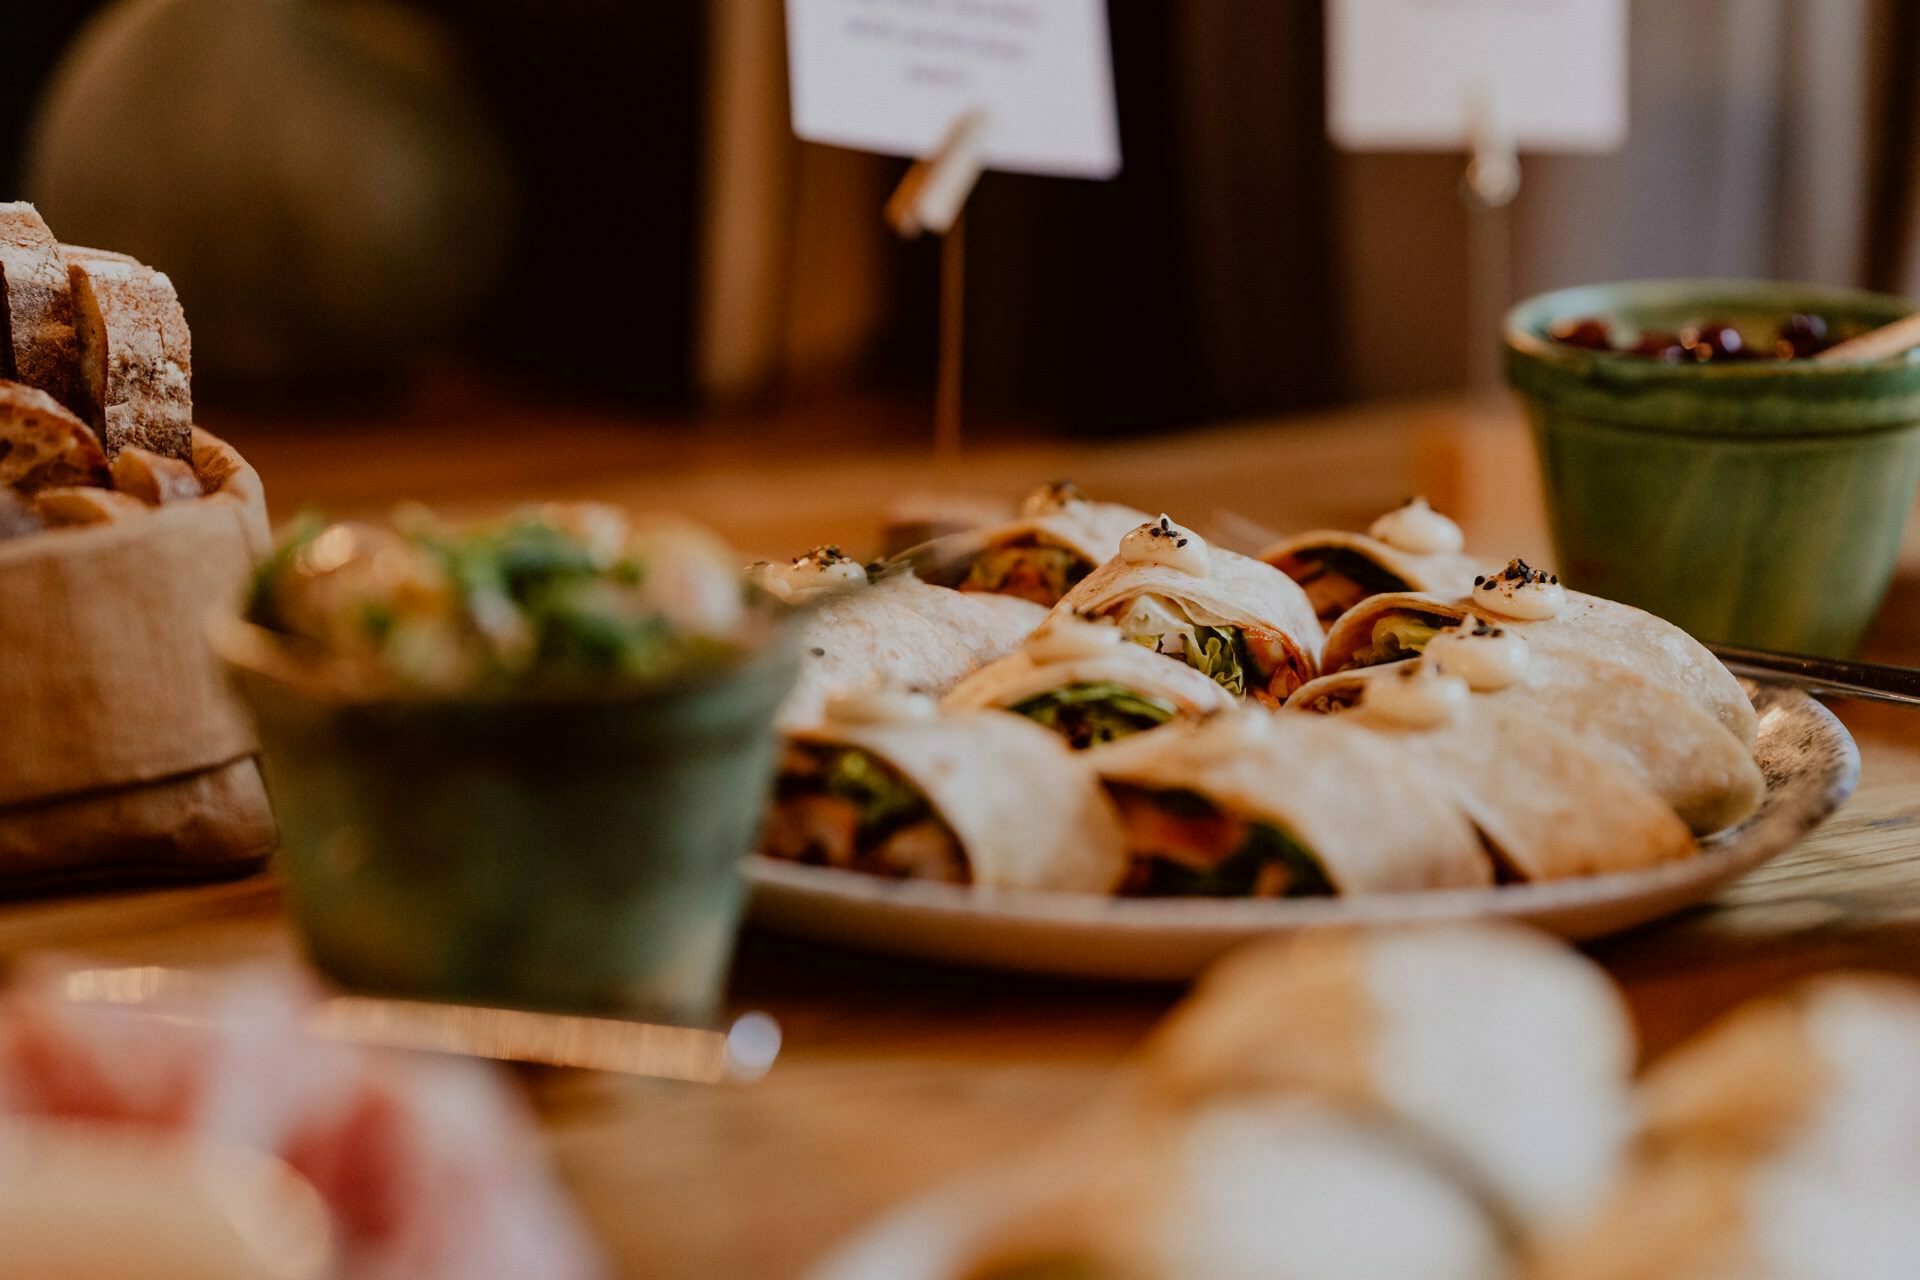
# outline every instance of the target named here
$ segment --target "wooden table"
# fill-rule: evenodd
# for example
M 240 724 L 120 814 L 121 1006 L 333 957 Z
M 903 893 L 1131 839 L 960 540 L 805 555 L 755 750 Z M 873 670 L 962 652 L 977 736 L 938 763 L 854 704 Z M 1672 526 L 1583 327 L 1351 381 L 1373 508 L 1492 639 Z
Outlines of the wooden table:
M 956 970 L 748 933 L 733 986 L 738 1007 L 771 1010 L 785 1026 L 787 1050 L 771 1077 L 750 1087 L 547 1081 L 538 1091 L 559 1168 L 630 1276 L 718 1279 L 792 1277 L 863 1220 L 914 1193 L 1038 1141 L 1105 1085 L 1130 1048 L 1179 996 L 1178 990 L 1076 983 Z M 906 440 L 917 429 L 868 406 L 853 420 L 831 412 L 691 433 L 596 418 L 429 405 L 408 418 L 403 434 L 368 422 L 331 435 L 309 426 L 215 421 L 259 465 L 280 515 L 314 502 L 344 514 L 372 512 L 408 496 L 475 511 L 537 496 L 595 496 L 702 517 L 757 554 L 790 554 L 816 541 L 868 542 L 887 497 L 915 488 L 1014 494 L 1034 482 L 1070 474 L 1093 492 L 1176 514 L 1204 528 L 1216 509 L 1230 509 L 1278 527 L 1359 523 L 1413 491 L 1463 515 L 1474 546 L 1549 563 L 1524 432 L 1509 406 L 1439 403 L 1350 412 L 1283 424 L 1235 426 L 1117 444 L 992 444 L 936 474 Z M 1649 1053 L 1658 1053 L 1741 999 L 1801 974 L 1847 965 L 1920 972 L 1920 717 L 1892 709 L 1845 704 L 1837 708 L 1861 743 L 1865 771 L 1857 798 L 1811 840 L 1699 910 L 1594 948 L 1625 987 Z M 236 885 L 0 906 L 0 957 L 53 946 L 129 963 L 207 964 L 291 953 L 274 883 L 264 878 Z M 1911 542 L 1870 656 L 1920 664 L 1920 549 Z

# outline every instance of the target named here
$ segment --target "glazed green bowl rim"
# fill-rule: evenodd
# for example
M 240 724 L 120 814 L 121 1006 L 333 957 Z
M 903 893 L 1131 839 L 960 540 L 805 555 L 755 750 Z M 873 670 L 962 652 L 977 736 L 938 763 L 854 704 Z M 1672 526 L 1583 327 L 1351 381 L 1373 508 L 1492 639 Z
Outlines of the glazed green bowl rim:
M 708 692 L 743 680 L 776 676 L 797 659 L 803 611 L 784 610 L 757 642 L 725 660 L 650 681 L 621 681 L 592 685 L 554 685 L 492 690 L 444 692 L 369 682 L 365 668 L 336 659 L 315 658 L 293 652 L 281 634 L 223 609 L 207 622 L 206 637 L 217 659 L 231 672 L 265 682 L 312 703 L 340 707 L 414 708 L 422 710 L 546 709 L 641 706 Z
M 1503 332 L 1510 385 L 1558 412 L 1612 425 L 1679 435 L 1795 436 L 1816 437 L 1884 431 L 1920 425 L 1920 351 L 1863 363 L 1773 360 L 1677 365 L 1625 353 L 1596 351 L 1553 341 L 1547 331 L 1558 320 L 1590 316 L 1616 321 L 1640 311 L 1684 312 L 1703 318 L 1803 311 L 1879 325 L 1912 313 L 1916 304 L 1900 296 L 1823 285 L 1763 280 L 1709 278 L 1629 281 L 1559 289 L 1526 299 L 1507 312 Z

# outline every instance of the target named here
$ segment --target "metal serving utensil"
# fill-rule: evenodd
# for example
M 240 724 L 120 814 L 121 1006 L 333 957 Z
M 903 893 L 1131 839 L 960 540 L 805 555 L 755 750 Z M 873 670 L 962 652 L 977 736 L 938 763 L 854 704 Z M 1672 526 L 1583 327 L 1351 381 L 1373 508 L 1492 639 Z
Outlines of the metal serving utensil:
M 1848 697 L 1920 707 L 1920 668 L 1832 659 L 1737 646 L 1712 644 L 1707 647 L 1734 673 L 1757 680 L 1794 686 L 1816 695 Z
M 303 1018 L 303 1030 L 319 1039 L 375 1047 L 440 1053 L 519 1063 L 563 1067 L 701 1083 L 750 1082 L 769 1072 L 781 1048 L 781 1029 L 770 1015 L 754 1012 L 743 1014 L 721 1029 L 677 1026 L 591 1016 L 552 1014 L 502 1008 L 342 995 L 319 1000 Z M 212 979 L 192 971 L 143 967 L 78 970 L 61 978 L 61 996 L 77 1003 L 140 1006 L 201 987 Z
M 1854 698 L 1920 707 L 1920 668 L 1832 659 L 1732 645 L 1708 644 L 1709 650 L 1735 674 L 1756 680 L 1799 688 L 1816 695 Z M 1228 509 L 1213 511 L 1206 533 L 1220 545 L 1252 555 L 1280 540 L 1260 524 Z

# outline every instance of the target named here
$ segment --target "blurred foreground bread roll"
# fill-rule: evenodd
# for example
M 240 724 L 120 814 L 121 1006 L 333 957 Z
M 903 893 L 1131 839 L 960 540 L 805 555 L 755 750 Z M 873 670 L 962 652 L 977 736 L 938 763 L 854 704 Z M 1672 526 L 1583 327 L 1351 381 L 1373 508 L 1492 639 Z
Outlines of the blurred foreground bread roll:
M 331 1229 L 326 1207 L 312 1186 L 277 1159 L 241 1149 L 127 1126 L 11 1118 L 0 1121 L 0 1273 L 23 1280 L 317 1280 L 331 1275 Z
M 0 382 L 0 485 L 28 495 L 43 488 L 89 485 L 108 484 L 107 458 L 93 430 L 43 391 L 20 383 Z

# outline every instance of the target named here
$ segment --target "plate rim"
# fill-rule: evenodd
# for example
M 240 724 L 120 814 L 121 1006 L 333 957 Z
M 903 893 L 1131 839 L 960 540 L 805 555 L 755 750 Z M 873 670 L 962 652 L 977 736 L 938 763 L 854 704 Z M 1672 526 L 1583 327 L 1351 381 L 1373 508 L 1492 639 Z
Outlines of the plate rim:
M 1342 897 L 1281 899 L 1135 898 L 1044 890 L 991 888 L 878 877 L 863 872 L 785 862 L 756 853 L 748 855 L 746 876 L 755 895 L 770 891 L 826 898 L 841 906 L 899 908 L 952 920 L 987 919 L 999 925 L 1238 934 L 1253 930 L 1487 916 L 1529 916 L 1596 905 L 1628 895 L 1651 895 L 1724 882 L 1767 863 L 1819 827 L 1855 793 L 1860 775 L 1858 743 L 1830 708 L 1800 689 L 1761 685 L 1753 695 L 1760 713 L 1783 705 L 1814 722 L 1835 750 L 1833 763 L 1817 801 L 1797 818 L 1792 833 L 1778 842 L 1755 839 L 1769 825 L 1764 807 L 1741 823 L 1706 837 L 1697 855 L 1650 868 L 1539 883 L 1425 890 Z

